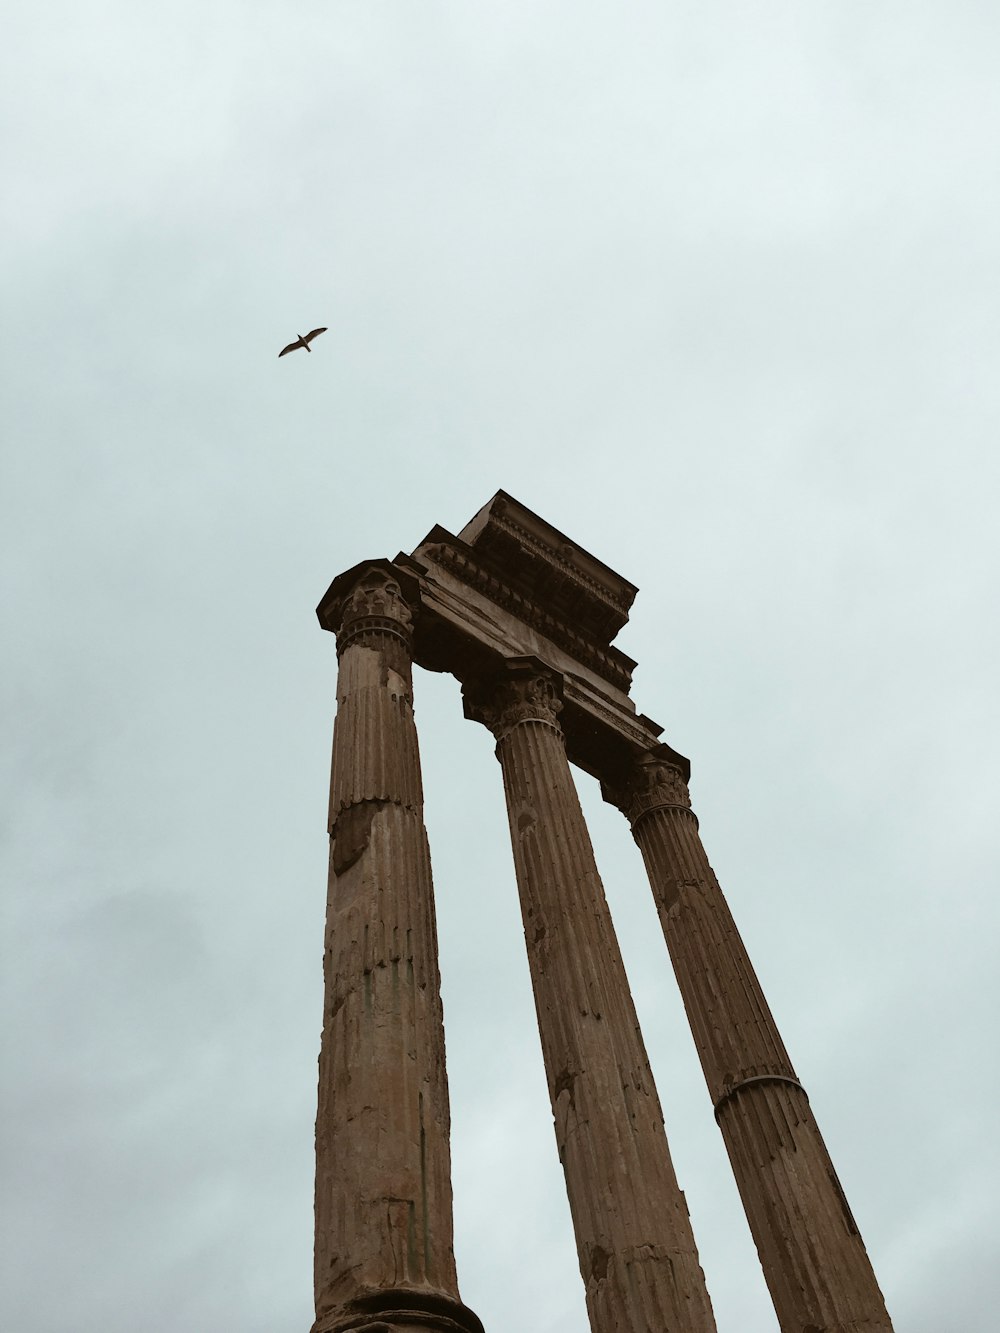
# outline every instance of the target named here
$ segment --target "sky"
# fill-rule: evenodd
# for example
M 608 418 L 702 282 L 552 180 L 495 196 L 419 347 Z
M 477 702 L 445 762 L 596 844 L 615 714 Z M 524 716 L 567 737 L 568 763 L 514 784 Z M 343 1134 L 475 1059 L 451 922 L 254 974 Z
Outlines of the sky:
M 502 487 L 641 588 L 618 645 L 639 662 L 632 697 L 692 763 L 692 797 L 705 841 L 866 1241 L 898 1333 L 988 1333 L 1000 1303 L 997 1037 L 998 537 L 1000 390 L 1000 14 L 994 4 L 763 0 L 753 5 L 444 0 L 180 0 L 156 8 L 112 0 L 46 0 L 10 13 L 0 67 L 5 167 L 1 197 L 3 744 L 0 756 L 4 1177 L 0 1325 L 10 1333 L 307 1333 L 311 1310 L 312 1179 L 335 647 L 313 610 L 334 575 L 362 560 L 412 549 L 436 523 L 455 533 Z M 456 1250 L 462 1296 L 492 1332 L 582 1333 L 587 1321 L 536 1032 L 498 767 L 487 731 L 463 720 L 457 682 L 418 671 L 415 685 L 437 903 L 453 1123 Z M 620 815 L 583 773 L 578 779 L 721 1332 L 777 1333 L 772 1311 L 688 1030 L 638 853 Z M 309 354 L 276 352 L 315 325 L 330 326 Z

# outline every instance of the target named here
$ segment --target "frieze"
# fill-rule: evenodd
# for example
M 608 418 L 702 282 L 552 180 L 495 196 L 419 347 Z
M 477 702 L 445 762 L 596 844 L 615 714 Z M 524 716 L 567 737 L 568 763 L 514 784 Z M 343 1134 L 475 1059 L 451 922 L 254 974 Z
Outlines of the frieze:
M 610 593 L 607 587 L 583 572 L 576 565 L 564 552 L 542 542 L 533 534 L 508 516 L 506 504 L 495 505 L 491 513 L 491 523 L 514 536 L 519 543 L 551 564 L 556 564 L 568 574 L 573 581 L 585 587 L 600 600 L 627 618 L 631 603 Z M 569 544 L 567 549 L 571 552 L 575 549 Z
M 650 732 L 623 712 L 615 710 L 598 701 L 593 695 L 570 685 L 568 692 L 571 700 L 585 711 L 604 718 L 615 731 L 642 747 L 648 747 L 653 739 Z
M 422 554 L 454 572 L 461 580 L 485 595 L 497 605 L 563 648 L 582 664 L 589 667 L 604 679 L 627 693 L 631 684 L 631 673 L 616 657 L 589 641 L 507 584 L 464 552 L 442 543 L 423 548 Z

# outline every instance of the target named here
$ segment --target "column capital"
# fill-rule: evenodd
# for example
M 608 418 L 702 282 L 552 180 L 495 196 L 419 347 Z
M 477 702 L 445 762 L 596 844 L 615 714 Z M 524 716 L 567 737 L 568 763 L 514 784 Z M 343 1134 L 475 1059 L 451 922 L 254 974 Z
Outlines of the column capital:
M 634 831 L 641 820 L 647 815 L 658 809 L 675 809 L 684 811 L 697 821 L 691 806 L 688 784 L 690 769 L 689 761 L 665 744 L 660 744 L 636 756 L 630 770 L 618 782 L 602 782 L 602 793 L 605 800 L 621 809 L 628 819 Z
M 419 604 L 418 582 L 414 577 L 387 560 L 377 559 L 354 566 L 334 580 L 317 609 L 317 615 L 323 628 L 337 635 L 338 655 L 353 641 L 368 632 L 390 634 L 411 648 L 415 606 Z
M 492 731 L 498 743 L 515 727 L 528 722 L 541 723 L 563 736 L 558 718 L 563 706 L 563 680 L 561 675 L 533 655 L 506 660 L 495 674 L 467 683 L 463 689 L 464 712 L 468 719 L 480 722 Z

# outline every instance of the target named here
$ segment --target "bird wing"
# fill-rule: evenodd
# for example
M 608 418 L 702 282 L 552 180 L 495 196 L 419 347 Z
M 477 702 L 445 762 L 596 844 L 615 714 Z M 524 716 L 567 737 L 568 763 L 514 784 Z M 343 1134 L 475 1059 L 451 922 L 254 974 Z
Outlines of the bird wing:
M 296 341 L 284 347 L 280 353 L 279 351 L 279 358 L 292 351 L 300 348 L 303 344 L 297 340 Z
M 323 332 L 327 331 L 327 326 L 317 328 L 304 335 L 303 342 L 307 343 Z

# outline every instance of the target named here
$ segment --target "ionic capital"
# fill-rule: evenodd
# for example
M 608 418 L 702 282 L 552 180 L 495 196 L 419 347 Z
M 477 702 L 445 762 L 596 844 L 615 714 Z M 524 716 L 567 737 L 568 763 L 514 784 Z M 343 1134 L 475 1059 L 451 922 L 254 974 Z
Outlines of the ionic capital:
M 525 723 L 540 723 L 563 735 L 557 718 L 563 706 L 562 677 L 535 657 L 510 659 L 496 676 L 467 684 L 463 690 L 464 710 L 467 718 L 481 722 L 491 730 L 499 743 L 514 728 Z
M 620 808 L 627 817 L 634 831 L 644 817 L 659 809 L 671 809 L 684 811 L 697 821 L 691 806 L 686 773 L 686 761 L 666 745 L 660 745 L 638 756 L 625 780 L 616 785 L 602 784 L 602 791 L 606 800 Z

